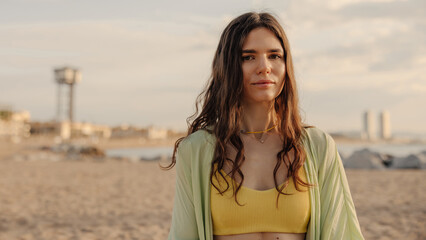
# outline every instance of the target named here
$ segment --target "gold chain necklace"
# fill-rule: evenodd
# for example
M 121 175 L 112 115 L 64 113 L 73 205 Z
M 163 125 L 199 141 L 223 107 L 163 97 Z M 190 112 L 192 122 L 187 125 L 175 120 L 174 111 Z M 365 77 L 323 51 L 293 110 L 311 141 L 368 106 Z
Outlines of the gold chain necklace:
M 255 136 L 255 139 L 259 141 L 259 142 L 263 144 L 264 143 L 266 139 L 265 134 L 266 133 L 270 131 L 276 127 L 278 125 L 274 125 L 274 126 L 268 129 L 261 131 L 246 132 L 245 130 L 241 130 L 241 133 L 244 134 L 256 134 L 260 133 L 262 134 L 260 138 L 258 140 Z
M 275 125 L 270 128 L 262 131 L 246 132 L 245 130 L 241 130 L 241 133 L 247 134 L 251 134 L 264 133 L 268 132 L 275 128 L 277 125 Z

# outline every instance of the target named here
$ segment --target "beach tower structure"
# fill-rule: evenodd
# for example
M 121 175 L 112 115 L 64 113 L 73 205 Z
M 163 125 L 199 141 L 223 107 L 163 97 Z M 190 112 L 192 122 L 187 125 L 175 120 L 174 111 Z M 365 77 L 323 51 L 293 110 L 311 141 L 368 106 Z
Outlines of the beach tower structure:
M 391 137 L 391 132 L 390 119 L 390 115 L 388 111 L 385 110 L 381 112 L 379 120 L 380 126 L 380 137 L 385 140 L 390 139 Z
M 66 67 L 56 68 L 54 70 L 55 81 L 58 85 L 57 106 L 57 121 L 60 127 L 60 134 L 63 139 L 67 139 L 71 137 L 71 131 L 72 125 L 74 118 L 74 85 L 81 81 L 81 73 L 78 69 L 65 66 Z
M 368 139 L 369 140 L 375 140 L 376 138 L 376 130 L 375 126 L 374 115 L 372 111 L 370 110 L 368 110 L 364 112 L 364 116 L 363 119 L 364 125 L 363 134 L 364 138 Z

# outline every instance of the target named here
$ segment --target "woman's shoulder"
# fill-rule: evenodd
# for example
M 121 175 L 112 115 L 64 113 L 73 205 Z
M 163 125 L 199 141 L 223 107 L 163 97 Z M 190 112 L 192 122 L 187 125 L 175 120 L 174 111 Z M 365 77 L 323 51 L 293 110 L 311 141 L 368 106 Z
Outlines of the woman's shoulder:
M 213 156 L 215 143 L 215 137 L 211 133 L 206 130 L 199 130 L 187 136 L 179 143 L 177 151 L 177 155 L 180 160 L 178 160 L 184 162 L 187 164 L 191 162 L 196 162 L 199 167 L 207 165 L 211 162 L 211 157 Z
M 335 148 L 335 143 L 332 137 L 328 133 L 321 129 L 316 127 L 305 127 L 304 130 L 303 140 L 305 144 L 311 148 L 311 150 L 316 151 L 317 154 L 322 155 L 326 153 L 331 147 L 331 149 Z
M 304 130 L 305 135 L 303 136 L 311 141 L 317 142 L 321 142 L 325 141 L 329 138 L 331 138 L 331 137 L 328 133 L 321 129 L 317 127 L 313 126 L 306 126 L 305 125 Z
M 195 132 L 190 134 L 183 139 L 179 146 L 183 145 L 184 146 L 190 146 L 193 148 L 199 148 L 205 146 L 214 146 L 215 142 L 215 138 L 213 133 L 211 133 L 209 129 L 200 129 Z

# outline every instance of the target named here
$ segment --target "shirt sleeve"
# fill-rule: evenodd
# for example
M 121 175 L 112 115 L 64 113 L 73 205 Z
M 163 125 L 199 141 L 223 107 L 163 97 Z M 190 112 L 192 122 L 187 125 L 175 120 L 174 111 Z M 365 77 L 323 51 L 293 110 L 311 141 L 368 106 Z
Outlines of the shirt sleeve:
M 199 239 L 197 228 L 197 225 L 193 200 L 193 191 L 191 173 L 191 164 L 192 160 L 191 147 L 191 142 L 183 140 L 179 145 L 177 152 L 177 156 L 175 168 L 176 168 L 176 179 L 174 203 L 171 227 L 168 239 L 171 240 L 194 240 Z
M 320 195 L 320 230 L 320 239 L 328 240 L 333 239 L 338 240 L 342 239 L 349 240 L 362 240 L 364 239 L 360 228 L 351 194 L 349 188 L 344 168 L 334 140 L 326 133 L 326 146 L 323 146 L 323 159 L 320 163 L 318 171 L 318 180 Z

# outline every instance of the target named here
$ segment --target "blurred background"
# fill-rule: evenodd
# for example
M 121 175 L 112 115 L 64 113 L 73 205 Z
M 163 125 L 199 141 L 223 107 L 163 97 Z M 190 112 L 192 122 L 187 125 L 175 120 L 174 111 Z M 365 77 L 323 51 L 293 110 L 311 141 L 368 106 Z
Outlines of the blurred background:
M 368 0 L 192 1 L 158 1 L 2 0 L 0 4 L 0 239 L 166 239 L 170 223 L 174 192 L 174 171 L 160 171 L 157 164 L 169 162 L 174 141 L 185 134 L 187 117 L 193 113 L 195 100 L 209 78 L 212 60 L 221 32 L 231 19 L 247 11 L 265 11 L 273 13 L 282 24 L 289 39 L 294 60 L 303 120 L 331 134 L 336 141 L 346 169 L 358 215 L 366 239 L 426 239 L 425 175 L 426 161 L 426 48 L 426 2 L 421 0 Z

